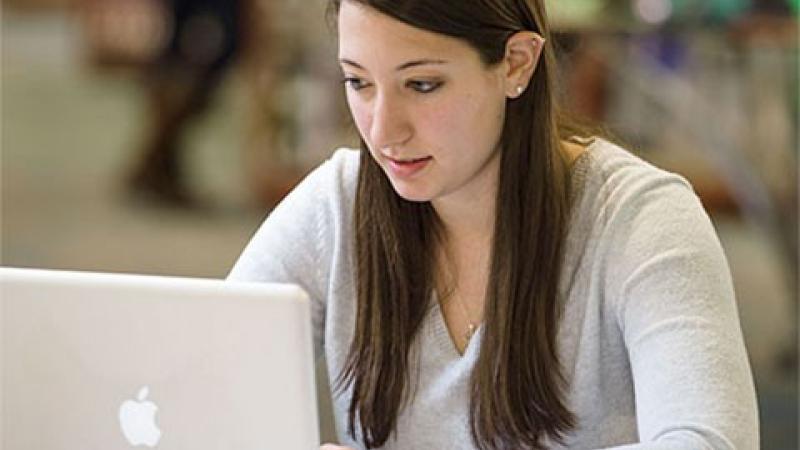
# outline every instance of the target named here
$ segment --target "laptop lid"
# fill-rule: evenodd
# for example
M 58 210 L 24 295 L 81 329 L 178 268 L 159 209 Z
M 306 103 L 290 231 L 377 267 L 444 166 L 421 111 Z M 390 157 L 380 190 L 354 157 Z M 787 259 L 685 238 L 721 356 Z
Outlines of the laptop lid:
M 304 291 L 293 285 L 238 283 L 217 280 L 23 269 L 0 268 L 0 330 L 2 349 L 0 364 L 1 441 L 3 449 L 120 449 L 143 448 L 174 449 L 316 449 L 319 445 L 309 303 Z

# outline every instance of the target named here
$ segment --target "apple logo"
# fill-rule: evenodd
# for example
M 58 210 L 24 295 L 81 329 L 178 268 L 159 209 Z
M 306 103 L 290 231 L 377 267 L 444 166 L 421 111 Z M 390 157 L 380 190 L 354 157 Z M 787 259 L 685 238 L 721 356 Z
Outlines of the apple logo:
M 136 401 L 132 400 L 127 400 L 120 406 L 119 413 L 119 419 L 123 434 L 132 446 L 138 446 L 143 445 L 149 447 L 155 447 L 158 443 L 161 437 L 161 431 L 157 426 L 155 422 L 155 415 L 158 409 L 157 404 L 146 400 L 149 393 L 149 386 L 144 386 L 139 390 Z

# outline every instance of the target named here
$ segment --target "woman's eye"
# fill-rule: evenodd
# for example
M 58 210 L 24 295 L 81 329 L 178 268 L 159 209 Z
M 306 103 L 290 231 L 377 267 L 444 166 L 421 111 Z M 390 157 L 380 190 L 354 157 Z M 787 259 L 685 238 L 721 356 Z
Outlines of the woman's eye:
M 408 86 L 418 92 L 423 93 L 429 93 L 434 91 L 440 87 L 443 83 L 439 81 L 409 81 L 407 84 Z
M 367 83 L 363 80 L 359 78 L 353 77 L 346 77 L 342 80 L 345 86 L 356 91 L 360 90 L 367 86 Z

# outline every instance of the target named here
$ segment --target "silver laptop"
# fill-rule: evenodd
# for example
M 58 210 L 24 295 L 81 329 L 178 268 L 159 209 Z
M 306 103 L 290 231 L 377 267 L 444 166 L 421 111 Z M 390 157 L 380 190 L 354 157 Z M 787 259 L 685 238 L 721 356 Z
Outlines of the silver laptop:
M 3 450 L 110 449 L 303 449 L 318 449 L 319 441 L 309 301 L 301 289 L 292 285 L 237 283 L 214 280 L 0 268 L 0 334 L 2 338 L 0 393 L 0 446 Z

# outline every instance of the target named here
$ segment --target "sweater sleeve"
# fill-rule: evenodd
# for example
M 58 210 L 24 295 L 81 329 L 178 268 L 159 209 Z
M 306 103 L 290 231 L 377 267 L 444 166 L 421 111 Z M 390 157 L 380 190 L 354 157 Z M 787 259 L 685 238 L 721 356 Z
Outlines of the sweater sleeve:
M 289 283 L 300 285 L 307 293 L 311 299 L 313 339 L 316 354 L 321 355 L 327 293 L 332 255 L 331 245 L 335 245 L 330 236 L 336 223 L 335 212 L 331 210 L 331 197 L 336 194 L 336 178 L 341 172 L 337 166 L 341 166 L 344 155 L 337 153 L 307 176 L 269 215 L 248 243 L 227 277 L 228 280 L 241 281 Z
M 609 312 L 616 320 L 627 348 L 634 385 L 637 426 L 641 443 L 614 448 L 631 450 L 638 449 L 756 449 L 759 444 L 757 407 L 754 387 L 740 326 L 729 269 L 720 244 L 709 219 L 695 194 L 684 180 L 676 176 L 665 174 L 635 181 L 617 208 L 608 214 L 607 289 Z

